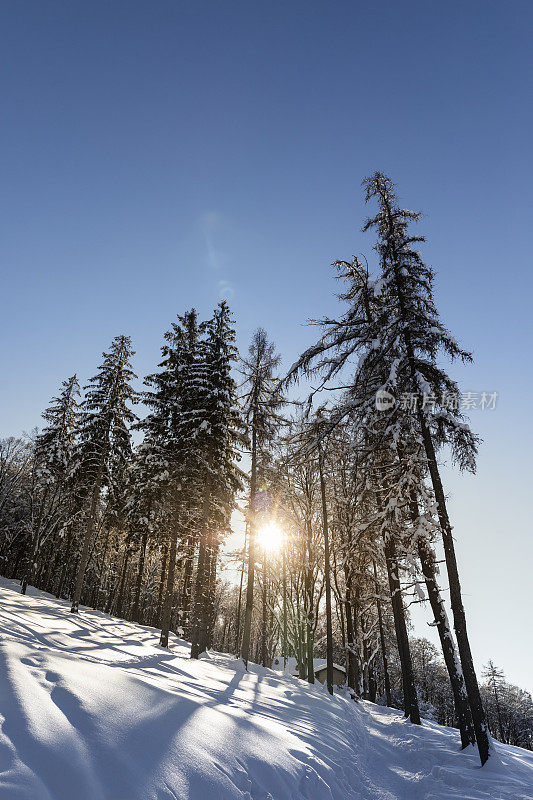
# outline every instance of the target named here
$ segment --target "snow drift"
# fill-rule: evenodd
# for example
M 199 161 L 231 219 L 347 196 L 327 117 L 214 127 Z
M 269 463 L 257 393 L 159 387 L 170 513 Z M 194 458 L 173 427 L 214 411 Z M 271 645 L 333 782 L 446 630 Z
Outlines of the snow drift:
M 426 721 L 421 729 L 403 720 L 399 713 L 368 703 L 356 703 L 343 696 L 329 697 L 321 685 L 311 687 L 293 677 L 252 666 L 248 672 L 231 656 L 211 653 L 197 662 L 189 660 L 187 643 L 172 637 L 170 652 L 158 647 L 158 632 L 84 608 L 78 617 L 70 614 L 68 604 L 32 589 L 27 597 L 20 596 L 16 583 L 2 580 L 0 592 L 0 800 L 160 800 L 412 800 L 531 800 L 533 796 L 533 753 L 497 744 L 500 761 L 481 769 L 474 749 L 460 753 L 458 732 Z

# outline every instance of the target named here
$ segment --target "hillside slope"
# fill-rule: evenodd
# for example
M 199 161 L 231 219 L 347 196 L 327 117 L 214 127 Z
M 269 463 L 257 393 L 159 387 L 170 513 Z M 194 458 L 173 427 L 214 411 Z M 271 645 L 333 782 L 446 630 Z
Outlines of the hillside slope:
M 405 722 L 398 713 L 369 703 L 356 703 L 339 695 L 331 700 L 321 687 L 310 687 L 299 680 L 253 666 L 247 674 L 238 660 L 216 653 L 195 662 L 188 658 L 188 644 L 173 638 L 170 652 L 158 648 L 158 632 L 84 608 L 77 618 L 69 613 L 69 605 L 34 590 L 23 598 L 12 581 L 0 582 L 0 800 L 173 800 L 475 800 L 531 800 L 533 796 L 533 753 L 497 744 L 500 761 L 480 769 L 475 751 L 460 752 L 457 732 L 425 721 L 422 729 Z

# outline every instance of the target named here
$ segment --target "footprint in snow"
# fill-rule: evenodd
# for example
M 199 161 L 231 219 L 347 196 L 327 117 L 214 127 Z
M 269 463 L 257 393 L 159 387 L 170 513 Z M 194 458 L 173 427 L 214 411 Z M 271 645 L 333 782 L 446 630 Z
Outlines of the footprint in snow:
M 41 664 L 40 663 L 38 659 L 34 657 L 24 657 L 19 660 L 24 664 L 33 667 L 37 667 Z

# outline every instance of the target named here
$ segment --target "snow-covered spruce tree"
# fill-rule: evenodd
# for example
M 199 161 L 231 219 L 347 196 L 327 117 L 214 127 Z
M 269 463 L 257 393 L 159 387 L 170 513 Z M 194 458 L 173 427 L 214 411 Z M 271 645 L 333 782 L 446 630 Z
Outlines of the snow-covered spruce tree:
M 96 376 L 91 379 L 85 389 L 85 396 L 80 408 L 81 412 L 75 467 L 78 479 L 83 486 L 87 505 L 86 522 L 73 596 L 71 612 L 77 614 L 93 539 L 100 495 L 104 487 L 112 488 L 113 482 L 124 466 L 131 458 L 130 428 L 136 417 L 130 406 L 138 400 L 131 383 L 136 376 L 131 368 L 130 359 L 134 354 L 129 337 L 122 335 L 114 338 L 109 351 L 103 354 L 103 361 Z
M 199 546 L 194 591 L 194 600 L 191 622 L 191 657 L 196 658 L 208 647 L 212 636 L 217 559 L 222 536 L 228 530 L 237 492 L 243 488 L 242 475 L 237 463 L 240 458 L 239 450 L 245 443 L 244 422 L 237 406 L 236 385 L 231 373 L 232 365 L 238 358 L 232 317 L 224 300 L 218 306 L 212 319 L 208 321 L 203 346 L 189 372 L 187 391 L 187 405 L 180 417 L 179 434 L 185 450 L 187 470 L 183 483 L 184 488 L 201 486 L 202 496 L 199 530 Z
M 256 542 L 257 510 L 255 506 L 258 487 L 263 477 L 264 466 L 269 457 L 268 448 L 276 432 L 279 421 L 278 411 L 283 401 L 278 388 L 276 373 L 281 357 L 275 353 L 275 344 L 269 341 L 266 333 L 261 327 L 254 332 L 247 359 L 242 359 L 241 371 L 244 376 L 244 393 L 243 397 L 244 413 L 251 440 L 251 471 L 250 475 L 248 568 L 245 611 L 241 653 L 244 663 L 248 663 L 252 618 L 255 564 L 256 558 Z M 263 613 L 262 633 L 264 646 L 266 642 L 266 614 Z
M 78 397 L 80 393 L 78 378 L 74 375 L 62 383 L 62 388 L 58 397 L 54 397 L 43 415 L 46 425 L 35 441 L 31 503 L 31 540 L 30 551 L 21 585 L 21 593 L 25 594 L 28 583 L 32 583 L 42 542 L 49 537 L 56 535 L 65 521 L 65 513 L 68 502 L 69 479 L 71 475 L 76 433 L 78 422 Z
M 452 531 L 435 451 L 444 445 L 450 445 L 453 459 L 464 469 L 475 471 L 476 439 L 450 400 L 458 397 L 458 386 L 437 363 L 437 355 L 442 351 L 451 358 L 471 362 L 471 354 L 461 349 L 440 321 L 433 297 L 433 271 L 424 264 L 416 247 L 425 238 L 411 235 L 408 229 L 410 223 L 419 219 L 420 214 L 400 208 L 390 179 L 380 173 L 365 180 L 366 200 L 376 199 L 379 210 L 365 225 L 364 230 L 375 229 L 378 235 L 377 250 L 380 262 L 380 277 L 373 291 L 379 298 L 379 329 L 381 333 L 380 348 L 388 345 L 398 350 L 389 377 L 389 386 L 394 391 L 399 387 L 416 398 L 415 413 L 423 443 L 440 522 L 450 589 L 450 598 L 460 658 L 481 760 L 484 765 L 491 753 L 490 740 L 469 642 Z
M 498 728 L 498 737 L 500 741 L 505 742 L 505 737 L 502 713 L 502 695 L 504 691 L 505 677 L 503 671 L 497 667 L 490 659 L 488 663 L 484 668 L 482 674 L 491 693 L 493 698 Z
M 145 382 L 151 389 L 143 394 L 144 401 L 151 411 L 141 424 L 145 434 L 144 448 L 145 478 L 148 482 L 147 491 L 166 508 L 170 537 L 166 575 L 166 588 L 162 605 L 160 646 L 167 647 L 173 607 L 178 540 L 184 533 L 198 507 L 198 487 L 194 480 L 194 467 L 188 459 L 190 443 L 183 434 L 184 419 L 197 402 L 193 376 L 197 374 L 199 366 L 203 370 L 203 349 L 202 336 L 205 330 L 205 323 L 199 323 L 195 308 L 183 314 L 165 335 L 165 343 L 162 349 L 163 359 L 159 366 L 161 371 L 147 377 Z

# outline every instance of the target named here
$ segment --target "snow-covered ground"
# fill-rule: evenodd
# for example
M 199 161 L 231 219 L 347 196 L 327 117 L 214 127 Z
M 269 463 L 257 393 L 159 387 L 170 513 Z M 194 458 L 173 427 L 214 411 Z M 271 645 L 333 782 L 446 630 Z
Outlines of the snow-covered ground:
M 497 744 L 500 761 L 480 769 L 475 751 L 460 752 L 457 732 L 426 721 L 421 729 L 406 722 L 398 713 L 369 703 L 356 703 L 340 695 L 330 699 L 322 686 L 310 687 L 298 679 L 253 666 L 247 674 L 239 661 L 216 653 L 195 662 L 189 659 L 187 643 L 173 638 L 170 652 L 158 648 L 158 632 L 84 608 L 78 617 L 69 614 L 69 605 L 34 590 L 22 598 L 14 582 L 0 580 L 0 800 L 270 800 L 533 800 L 533 753 Z

